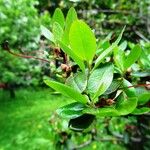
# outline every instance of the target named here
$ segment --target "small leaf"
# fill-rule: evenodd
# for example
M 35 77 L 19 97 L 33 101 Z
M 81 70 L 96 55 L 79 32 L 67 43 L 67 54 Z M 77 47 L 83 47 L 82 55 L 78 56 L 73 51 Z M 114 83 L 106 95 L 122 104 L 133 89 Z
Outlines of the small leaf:
M 137 101 L 139 100 L 135 97 L 127 98 L 126 99 L 123 95 L 119 96 L 123 98 L 121 98 L 122 100 L 120 100 L 121 99 L 120 98 L 117 99 L 117 101 L 120 101 L 118 100 L 122 101 L 120 102 L 117 102 L 116 109 L 119 113 L 121 115 L 126 115 L 134 111 L 134 110 L 137 106 Z
M 94 69 L 93 67 L 93 71 L 97 66 L 98 68 L 98 66 L 105 58 L 109 53 L 110 55 L 110 51 L 111 53 L 112 51 L 119 43 L 122 37 L 123 33 L 125 29 L 125 26 L 122 31 L 116 41 L 108 48 L 103 52 L 100 54 L 100 56 L 96 59 Z
M 130 82 L 125 79 L 123 79 L 123 84 L 122 85 L 124 90 L 123 90 L 125 94 L 129 97 L 138 97 L 136 95 L 136 91 L 134 87 L 131 87 L 132 85 Z M 130 88 L 129 89 L 129 87 L 130 87 Z
M 52 18 L 52 24 L 55 22 L 59 23 L 63 30 L 65 22 L 64 16 L 60 8 L 56 8 Z
M 116 46 L 114 49 L 114 60 L 116 65 L 121 71 L 122 73 L 124 70 L 124 66 L 123 66 L 125 58 L 125 54 L 123 50 Z
M 93 71 L 89 78 L 88 84 L 88 88 L 89 94 L 90 92 L 93 96 L 93 100 L 94 99 L 104 93 L 110 85 L 112 81 L 113 77 L 113 66 L 112 64 L 108 64 L 104 66 Z
M 83 59 L 81 59 L 68 47 L 60 41 L 59 42 L 60 46 L 62 50 L 72 58 L 79 66 L 82 71 L 86 71 L 85 70 L 84 62 L 81 60 Z
M 132 72 L 131 75 L 135 77 L 146 77 L 150 76 L 150 70 L 146 70 L 148 71 L 138 72 Z
M 72 88 L 64 84 L 54 81 L 48 80 L 43 81 L 49 86 L 62 94 L 71 98 L 79 102 L 83 103 L 87 103 L 87 99 L 81 94 Z
M 70 104 L 69 104 L 62 107 L 56 110 L 57 113 L 61 116 L 65 118 L 73 119 L 74 118 L 81 116 L 83 114 L 82 111 L 85 107 L 86 106 L 81 103 L 75 102 Z
M 76 118 L 70 120 L 69 123 L 69 128 L 75 131 L 83 131 L 83 130 L 88 128 L 93 122 L 95 118 L 95 116 L 90 114 L 83 114 L 83 115 Z
M 135 115 L 140 115 L 145 114 L 150 112 L 150 108 L 146 107 L 141 107 L 143 108 L 137 108 L 131 113 Z
M 55 22 L 53 24 L 53 29 L 52 29 L 55 40 L 56 41 L 60 41 L 62 38 L 63 34 L 63 30 L 59 23 Z
M 146 92 L 148 93 L 143 93 L 139 95 L 138 99 L 138 103 L 139 105 L 143 105 L 147 103 L 150 99 L 150 93 Z
M 119 115 L 118 111 L 114 108 L 110 107 L 105 107 L 103 108 L 95 108 L 97 109 L 86 108 L 82 111 L 85 113 L 87 113 L 95 115 L 98 117 L 108 117 L 119 116 Z
M 127 57 L 124 62 L 124 68 L 127 69 L 134 63 L 135 63 L 135 62 L 139 57 L 141 53 L 141 47 L 139 45 L 135 45 L 133 49 L 131 50 L 129 55 Z
M 65 29 L 63 37 L 63 43 L 66 43 L 64 44 L 69 45 L 69 34 L 70 28 L 73 22 L 73 21 L 77 20 L 77 14 L 74 8 L 72 7 L 71 7 L 68 12 L 67 14 L 65 26 Z
M 68 79 L 67 77 L 66 84 L 72 87 L 77 90 L 77 91 L 81 93 L 86 89 L 87 83 L 87 79 L 85 73 L 81 72 L 79 72 L 73 76 L 70 76 Z
M 107 94 L 105 95 L 110 94 L 116 91 L 121 85 L 123 81 L 121 80 L 113 80 L 111 84 L 104 94 Z
M 44 37 L 53 42 L 54 42 L 54 36 L 46 27 L 42 26 L 41 25 L 41 31 L 43 36 L 44 34 Z
M 96 39 L 94 35 L 94 34 L 90 28 L 87 24 L 80 20 L 77 20 L 73 22 L 70 29 L 69 36 L 70 45 L 74 53 L 79 57 L 81 58 L 79 59 L 85 60 L 89 62 L 91 62 L 92 61 L 96 51 Z

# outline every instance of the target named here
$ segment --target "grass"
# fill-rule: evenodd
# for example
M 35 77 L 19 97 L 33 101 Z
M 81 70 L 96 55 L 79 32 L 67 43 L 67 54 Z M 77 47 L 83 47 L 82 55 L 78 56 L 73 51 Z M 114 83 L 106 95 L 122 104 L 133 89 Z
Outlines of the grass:
M 20 150 L 24 149 L 37 150 L 51 150 L 53 146 L 53 141 L 51 141 L 51 138 L 50 133 L 51 129 L 50 125 L 48 121 L 51 115 L 53 114 L 54 110 L 60 106 L 64 105 L 67 101 L 64 97 L 60 96 L 51 95 L 49 90 L 47 89 L 36 90 L 30 89 L 26 89 L 21 90 L 16 91 L 16 98 L 14 99 L 10 99 L 9 97 L 9 93 L 2 91 L 0 91 L 0 150 Z
M 57 108 L 66 104 L 66 103 L 70 103 L 70 100 L 60 95 L 52 95 L 50 89 L 21 89 L 16 92 L 16 99 L 11 99 L 6 91 L 0 91 L 0 150 L 55 150 L 54 142 L 56 142 L 59 138 L 58 132 L 55 132 L 54 128 L 60 129 L 60 131 L 65 131 L 70 132 L 72 131 L 68 130 L 68 125 L 66 121 L 67 120 L 55 118 L 55 123 L 50 124 L 49 121 L 50 118 L 54 113 Z M 81 149 L 84 150 L 107 149 L 108 146 L 109 149 L 124 150 L 124 148 L 116 143 L 112 142 L 94 142 L 87 146 Z M 71 140 L 75 142 L 77 145 L 80 143 L 86 142 L 89 137 L 82 134 L 76 134 L 76 136 L 72 136 Z M 102 134 L 104 132 L 105 128 L 103 123 L 100 123 L 98 127 Z M 104 136 L 108 136 L 105 133 Z

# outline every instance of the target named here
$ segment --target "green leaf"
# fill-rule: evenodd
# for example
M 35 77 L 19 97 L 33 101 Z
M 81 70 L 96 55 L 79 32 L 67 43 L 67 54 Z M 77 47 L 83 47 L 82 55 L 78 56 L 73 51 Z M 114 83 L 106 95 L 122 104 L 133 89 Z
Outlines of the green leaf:
M 127 69 L 134 63 L 135 63 L 135 60 L 136 62 L 139 57 L 141 53 L 141 47 L 139 45 L 135 45 L 133 49 L 131 50 L 129 55 L 127 57 L 124 62 L 124 68 Z
M 62 107 L 56 110 L 56 111 L 58 114 L 59 115 L 65 118 L 73 119 L 74 118 L 81 116 L 83 114 L 82 111 L 85 107 L 86 106 L 81 103 L 75 102 L 70 104 L 69 104 Z
M 63 34 L 63 30 L 59 23 L 55 22 L 53 24 L 53 29 L 52 29 L 55 41 L 60 41 L 62 38 Z
M 113 77 L 113 65 L 111 64 L 106 64 L 108 65 L 104 65 L 103 67 L 97 69 L 92 72 L 89 78 L 88 84 L 88 88 L 89 94 L 90 92 L 93 96 L 93 100 L 94 99 L 104 93 L 110 85 L 112 81 Z
M 104 95 L 110 94 L 116 91 L 121 85 L 123 81 L 121 80 L 113 80 L 111 84 L 104 94 L 106 94 Z
M 54 81 L 48 80 L 43 81 L 49 86 L 55 90 L 66 96 L 68 96 L 68 97 L 73 99 L 79 102 L 83 103 L 87 103 L 87 99 L 81 94 L 77 91 L 70 87 L 64 84 Z
M 140 115 L 145 114 L 150 112 L 150 108 L 146 107 L 141 107 L 143 108 L 137 108 L 131 113 L 135 115 Z
M 63 43 L 66 43 L 64 44 L 69 45 L 69 33 L 71 25 L 73 22 L 73 21 L 77 20 L 77 14 L 74 8 L 72 7 L 71 7 L 68 12 L 67 14 L 65 26 L 65 29 L 63 37 Z
M 143 105 L 147 103 L 150 99 L 150 93 L 146 92 L 148 93 L 144 93 L 140 94 L 140 96 L 138 98 L 138 103 L 139 105 Z
M 86 89 L 87 83 L 87 78 L 85 74 L 86 73 L 81 72 L 76 73 L 74 76 L 70 76 L 68 79 L 67 77 L 66 84 L 70 86 L 76 90 L 81 93 Z
M 122 87 L 125 94 L 129 97 L 136 97 L 136 91 L 134 87 L 131 86 L 133 86 L 130 82 L 125 79 L 123 79 L 123 82 Z
M 106 107 L 102 108 L 95 108 L 97 109 L 86 108 L 82 111 L 85 113 L 87 113 L 95 115 L 98 117 L 108 117 L 119 116 L 119 114 L 117 110 L 111 107 Z
M 122 42 L 119 46 L 119 47 L 123 52 L 127 47 L 127 41 Z
M 53 42 L 54 42 L 54 36 L 47 28 L 42 25 L 41 26 L 41 31 L 43 36 L 44 34 L 44 37 Z
M 59 23 L 63 30 L 65 23 L 65 19 L 63 14 L 60 8 L 56 8 L 52 18 L 52 24 L 55 22 Z
M 135 77 L 146 77 L 150 76 L 150 70 L 146 70 L 148 71 L 138 72 L 132 72 L 131 75 Z
M 137 106 L 138 99 L 136 97 L 126 98 L 122 95 L 118 97 L 120 97 L 121 97 L 122 100 L 119 99 L 121 98 L 119 98 L 116 100 L 119 101 L 120 100 L 121 102 L 118 102 L 117 102 L 116 109 L 119 113 L 121 115 L 126 115 L 132 112 L 133 112 L 133 111 Z
M 95 118 L 95 116 L 90 114 L 83 114 L 83 115 L 76 118 L 70 120 L 69 123 L 69 128 L 75 131 L 82 131 L 88 128 L 93 122 Z
M 94 34 L 90 28 L 87 24 L 80 20 L 77 20 L 73 22 L 70 29 L 69 36 L 70 45 L 74 53 L 79 57 L 81 58 L 79 59 L 85 60 L 91 63 L 92 60 L 95 54 L 96 50 L 96 39 L 94 35 Z
M 105 59 L 107 55 L 111 53 L 114 48 L 118 45 L 122 37 L 123 33 L 125 29 L 125 26 L 117 39 L 113 44 L 112 42 L 112 45 L 100 54 L 100 56 L 96 59 L 94 69 L 93 67 L 93 71 L 96 67 L 98 67 L 99 64 Z
M 62 50 L 72 58 L 79 66 L 82 71 L 86 71 L 85 70 L 84 61 L 83 63 L 82 59 L 79 58 L 71 49 L 60 41 L 59 40 L 59 44 Z
M 124 70 L 124 66 L 123 66 L 125 58 L 125 53 L 124 52 L 120 47 L 116 46 L 114 49 L 114 60 L 116 65 L 121 71 L 122 73 Z

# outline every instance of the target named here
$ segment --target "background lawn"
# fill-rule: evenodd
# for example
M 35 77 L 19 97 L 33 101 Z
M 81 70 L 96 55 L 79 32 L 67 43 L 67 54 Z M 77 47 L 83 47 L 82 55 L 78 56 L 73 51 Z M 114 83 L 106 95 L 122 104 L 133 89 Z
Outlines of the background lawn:
M 48 149 L 52 149 L 52 143 L 53 145 L 51 138 L 51 130 L 49 122 L 50 115 L 51 116 L 56 108 L 67 103 L 66 99 L 63 97 L 59 95 L 55 96 L 56 95 L 51 95 L 49 90 L 45 89 L 41 90 L 26 89 L 27 90 L 20 90 L 16 92 L 16 98 L 14 99 L 10 99 L 9 97 L 9 93 L 1 91 L 0 92 L 0 150 L 11 150 L 16 149 L 14 150 L 31 149 L 38 149 L 43 150 Z

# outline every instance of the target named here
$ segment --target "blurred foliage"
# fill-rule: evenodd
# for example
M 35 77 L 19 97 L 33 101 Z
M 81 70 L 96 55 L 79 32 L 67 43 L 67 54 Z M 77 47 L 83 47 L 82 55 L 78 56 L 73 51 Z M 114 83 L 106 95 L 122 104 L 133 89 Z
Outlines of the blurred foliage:
M 29 56 L 31 51 L 35 52 L 35 51 L 40 49 L 42 50 L 40 43 L 40 25 L 43 24 L 47 27 L 50 23 L 50 19 L 51 20 L 49 13 L 45 12 L 41 14 L 40 15 L 35 7 L 37 4 L 38 6 L 38 1 L 32 0 L 21 0 L 17 1 L 15 0 L 8 1 L 10 0 L 0 0 L 0 21 L 1 19 L 0 26 L 0 40 L 2 44 L 6 39 L 9 43 L 11 49 L 18 53 L 29 53 Z M 0 58 L 1 62 L 0 63 L 0 82 L 9 84 L 20 85 L 38 85 L 40 80 L 42 80 L 41 76 L 43 67 L 42 68 L 42 64 L 37 61 L 23 59 L 12 56 L 6 52 L 2 51 L 2 48 L 0 48 L 1 53 L 0 54 Z M 34 53 L 39 57 L 41 56 L 41 55 Z
M 118 0 L 120 1 L 112 0 L 55 0 L 47 0 L 43 1 L 39 1 L 38 10 L 43 11 L 47 10 L 51 13 L 53 13 L 56 7 L 58 7 L 62 8 L 64 13 L 66 13 L 68 9 L 72 6 L 74 6 L 78 14 L 79 18 L 86 20 L 87 23 L 91 25 L 91 27 L 95 29 L 96 31 L 96 35 L 100 38 L 102 38 L 110 32 L 110 30 L 117 31 L 125 25 L 127 26 L 126 31 L 125 38 L 131 41 L 136 42 L 141 38 L 144 38 L 147 42 L 149 38 L 150 40 L 150 19 L 149 21 L 150 15 L 150 1 L 148 0 L 129 0 L 131 1 L 123 0 Z

